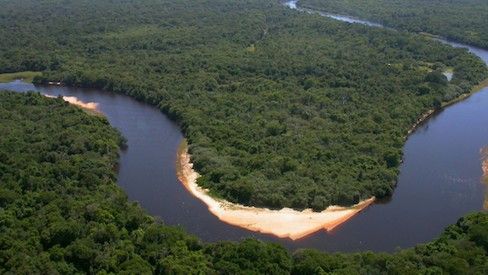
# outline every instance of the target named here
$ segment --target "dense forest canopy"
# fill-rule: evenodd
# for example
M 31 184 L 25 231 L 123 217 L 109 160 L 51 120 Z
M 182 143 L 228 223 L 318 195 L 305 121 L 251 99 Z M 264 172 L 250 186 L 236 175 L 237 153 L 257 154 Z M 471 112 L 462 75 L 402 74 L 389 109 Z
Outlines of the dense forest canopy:
M 227 244 L 205 246 L 198 240 L 179 229 L 160 225 L 154 218 L 147 216 L 137 204 L 128 202 L 125 193 L 115 184 L 118 149 L 122 139 L 105 118 L 88 114 L 78 108 L 71 106 L 62 99 L 50 99 L 36 93 L 19 94 L 0 90 L 0 274 L 10 271 L 16 274 L 67 274 L 109 272 L 132 274 L 165 273 L 181 274 L 216 273 L 216 269 L 212 268 L 212 261 L 222 268 L 235 268 L 223 264 L 227 258 L 219 259 L 218 255 L 224 256 L 228 253 L 243 254 L 241 271 L 279 274 L 290 270 L 291 261 L 285 249 L 272 244 L 266 244 L 250 240 L 239 245 Z M 255 255 L 262 259 L 262 266 L 253 266 L 245 259 L 246 251 L 258 250 Z M 211 252 L 215 255 L 213 260 L 207 254 Z
M 273 0 L 186 0 L 172 1 L 150 0 L 68 0 L 64 1 L 0 0 L 0 72 L 43 71 L 37 82 L 61 81 L 68 85 L 91 86 L 124 93 L 158 106 L 180 124 L 191 145 L 190 149 L 195 167 L 203 176 L 199 180 L 200 185 L 209 189 L 216 195 L 231 201 L 255 206 L 323 209 L 332 204 L 349 205 L 372 196 L 383 197 L 391 194 L 397 177 L 403 143 L 408 130 L 422 113 L 462 94 L 470 91 L 471 87 L 487 76 L 486 65 L 463 49 L 455 49 L 416 35 L 343 23 L 290 10 Z M 441 72 L 448 68 L 454 68 L 454 77 L 449 83 Z
M 379 22 L 386 26 L 416 32 L 425 32 L 461 42 L 488 49 L 488 1 L 484 0 L 300 0 L 298 4 L 304 7 L 317 9 L 329 12 L 354 16 Z
M 137 204 L 128 202 L 126 196 L 115 183 L 118 146 L 122 139 L 103 117 L 91 115 L 59 99 L 47 98 L 36 93 L 19 94 L 0 90 L 0 273 L 29 274 L 77 274 L 81 273 L 98 274 L 118 273 L 129 274 L 318 274 L 328 273 L 369 274 L 389 273 L 393 274 L 416 273 L 488 274 L 488 213 L 473 214 L 459 220 L 457 224 L 448 227 L 438 240 L 393 254 L 356 253 L 352 254 L 327 254 L 312 250 L 301 250 L 291 253 L 279 245 L 253 240 L 245 240 L 238 243 L 226 242 L 206 244 L 177 228 L 165 226 L 156 219 L 145 214 Z

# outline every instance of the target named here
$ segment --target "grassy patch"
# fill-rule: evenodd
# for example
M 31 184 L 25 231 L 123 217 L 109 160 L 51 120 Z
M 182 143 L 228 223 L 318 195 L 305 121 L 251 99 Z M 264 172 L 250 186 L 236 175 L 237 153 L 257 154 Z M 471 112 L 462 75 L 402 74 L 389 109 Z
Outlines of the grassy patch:
M 25 71 L 26 72 L 6 73 L 0 74 L 0 83 L 4 83 L 13 81 L 19 79 L 25 82 L 32 82 L 34 77 L 36 76 L 40 76 L 42 74 L 41 72 Z
M 445 73 L 454 73 L 454 68 L 452 67 L 446 67 L 444 70 Z

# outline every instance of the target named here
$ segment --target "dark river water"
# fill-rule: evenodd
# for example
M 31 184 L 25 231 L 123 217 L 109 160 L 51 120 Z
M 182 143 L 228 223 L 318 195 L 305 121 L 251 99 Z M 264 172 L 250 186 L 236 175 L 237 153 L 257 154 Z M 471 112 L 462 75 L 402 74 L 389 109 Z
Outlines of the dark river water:
M 0 88 L 22 92 L 32 90 L 51 95 L 75 96 L 85 102 L 97 102 L 100 109 L 112 124 L 128 139 L 128 149 L 121 153 L 118 183 L 126 192 L 130 200 L 137 201 L 150 214 L 161 218 L 166 224 L 179 226 L 206 241 L 235 240 L 251 237 L 278 242 L 292 249 L 308 247 L 329 251 L 358 251 L 362 250 L 393 251 L 397 248 L 414 246 L 415 244 L 432 240 L 448 225 L 454 223 L 461 216 L 482 209 L 486 188 L 481 182 L 480 149 L 488 144 L 488 88 L 446 109 L 430 119 L 409 137 L 404 147 L 404 159 L 396 190 L 388 202 L 376 203 L 330 233 L 323 231 L 297 241 L 276 238 L 269 235 L 255 233 L 225 224 L 209 213 L 205 205 L 190 195 L 178 180 L 175 173 L 176 150 L 183 138 L 179 128 L 156 108 L 136 101 L 129 97 L 99 90 L 51 86 L 37 86 L 19 81 L 0 84 Z M 488 51 L 456 44 L 467 48 L 488 62 Z M 367 23 L 373 26 L 380 25 L 355 19 L 355 23 Z M 335 16 L 336 19 L 352 19 L 344 16 Z M 291 0 L 287 5 L 295 8 Z

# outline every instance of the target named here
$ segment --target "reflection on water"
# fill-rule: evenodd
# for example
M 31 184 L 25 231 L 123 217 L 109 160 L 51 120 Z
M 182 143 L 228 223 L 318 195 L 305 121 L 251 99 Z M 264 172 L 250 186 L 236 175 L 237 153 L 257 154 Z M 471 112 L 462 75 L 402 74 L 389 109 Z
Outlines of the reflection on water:
M 407 247 L 433 239 L 448 225 L 467 213 L 483 209 L 484 187 L 480 182 L 482 174 L 480 167 L 480 148 L 488 144 L 488 90 L 474 95 L 468 99 L 452 106 L 430 119 L 408 138 L 404 148 L 404 158 L 396 190 L 390 200 L 377 203 L 330 233 L 320 232 L 298 241 L 280 239 L 234 227 L 221 222 L 209 212 L 206 206 L 189 194 L 176 177 L 175 171 L 176 151 L 183 138 L 178 128 L 154 107 L 140 103 L 128 97 L 98 90 L 58 87 L 36 87 L 30 84 L 18 81 L 0 85 L 0 88 L 19 91 L 36 90 L 44 94 L 70 96 L 75 96 L 81 101 L 98 103 L 98 109 L 105 114 L 112 125 L 119 129 L 128 140 L 128 149 L 121 153 L 118 183 L 125 191 L 131 200 L 137 201 L 152 215 L 161 217 L 166 224 L 179 225 L 206 241 L 229 240 L 238 240 L 249 237 L 278 242 L 292 249 L 307 247 L 331 251 L 351 251 L 364 250 L 391 251 L 398 247 Z

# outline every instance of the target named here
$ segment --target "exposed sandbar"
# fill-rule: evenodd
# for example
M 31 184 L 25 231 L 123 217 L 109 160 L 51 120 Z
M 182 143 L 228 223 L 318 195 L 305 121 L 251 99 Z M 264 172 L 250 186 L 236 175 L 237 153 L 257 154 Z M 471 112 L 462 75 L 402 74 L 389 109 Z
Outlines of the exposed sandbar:
M 80 100 L 76 97 L 72 96 L 62 96 L 63 100 L 71 104 L 78 106 L 82 108 L 90 111 L 99 112 L 98 107 L 98 103 L 92 102 L 84 102 Z M 50 98 L 56 98 L 56 96 L 46 95 L 47 94 L 43 95 Z
M 322 212 L 314 212 L 310 209 L 299 211 L 288 208 L 284 208 L 280 210 L 272 210 L 265 208 L 261 208 L 245 206 L 233 203 L 220 199 L 215 198 L 209 195 L 208 191 L 197 185 L 197 179 L 200 175 L 192 169 L 193 165 L 190 161 L 190 157 L 186 146 L 182 146 L 178 152 L 177 167 L 177 175 L 179 179 L 190 193 L 205 203 L 211 213 L 219 218 L 223 222 L 253 231 L 270 234 L 274 235 L 281 238 L 288 238 L 295 240 L 306 236 L 322 229 L 328 231 L 333 229 L 343 223 L 374 202 L 374 197 L 363 201 L 351 207 L 330 206 Z
M 483 148 L 480 150 L 482 163 L 481 166 L 483 173 L 483 180 L 487 185 L 488 183 L 488 146 L 484 148 Z M 488 210 L 488 192 L 485 191 L 485 199 L 483 204 L 483 208 L 484 210 Z
M 484 147 L 486 148 L 481 149 L 482 163 L 482 165 L 483 177 L 486 178 L 488 177 L 488 147 Z

